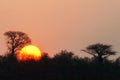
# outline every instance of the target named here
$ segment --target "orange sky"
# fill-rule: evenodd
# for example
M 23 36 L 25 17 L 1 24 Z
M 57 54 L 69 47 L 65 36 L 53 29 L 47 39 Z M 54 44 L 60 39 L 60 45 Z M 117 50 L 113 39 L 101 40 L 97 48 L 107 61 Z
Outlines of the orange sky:
M 119 29 L 120 31 L 120 0 L 0 0 L 0 36 L 2 37 L 0 40 L 1 47 L 0 48 L 0 53 L 4 53 L 5 51 L 5 45 L 4 41 L 3 33 L 9 30 L 15 30 L 22 31 L 28 34 L 32 39 L 34 44 L 40 47 L 43 51 L 47 52 L 51 55 L 52 55 L 59 52 L 60 50 L 65 49 L 75 52 L 78 56 L 79 53 L 82 56 L 80 49 L 82 49 L 86 46 L 93 43 L 100 42 L 101 42 L 114 45 L 115 51 L 116 49 L 119 53 L 120 46 L 119 33 L 120 35 Z

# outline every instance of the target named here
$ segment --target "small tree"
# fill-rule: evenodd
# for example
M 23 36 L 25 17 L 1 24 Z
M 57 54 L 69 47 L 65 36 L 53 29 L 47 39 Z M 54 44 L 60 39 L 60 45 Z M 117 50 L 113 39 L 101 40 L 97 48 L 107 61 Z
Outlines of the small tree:
M 61 52 L 56 54 L 56 56 L 55 54 L 53 59 L 58 62 L 64 63 L 68 63 L 69 62 L 73 59 L 73 54 L 74 56 L 73 52 L 70 52 L 66 50 L 62 50 Z
M 16 51 L 18 51 L 24 46 L 28 44 L 31 44 L 31 40 L 26 33 L 25 33 L 18 31 L 7 31 L 9 32 L 5 32 L 4 35 L 7 36 L 7 46 L 9 55 L 13 55 L 11 56 L 16 55 L 14 54 L 18 52 Z
M 97 44 L 89 45 L 88 48 L 87 46 L 85 50 L 81 50 L 85 52 L 86 52 L 91 55 L 92 55 L 97 59 L 99 63 L 103 63 L 103 60 L 108 57 L 108 56 L 113 55 L 117 52 L 113 51 L 112 50 L 112 46 L 110 45 L 106 45 L 98 43 Z
M 48 53 L 44 52 L 45 53 L 42 53 L 41 61 L 45 62 L 49 62 L 51 58 L 49 57 Z

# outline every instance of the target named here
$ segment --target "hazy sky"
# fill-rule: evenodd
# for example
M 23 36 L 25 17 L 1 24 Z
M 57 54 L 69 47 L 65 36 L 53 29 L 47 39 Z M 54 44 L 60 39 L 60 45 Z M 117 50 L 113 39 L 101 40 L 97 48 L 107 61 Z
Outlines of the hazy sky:
M 11 30 L 23 31 L 29 35 L 33 41 L 33 45 L 34 44 L 40 47 L 43 52 L 47 52 L 51 55 L 57 53 L 61 50 L 66 49 L 75 53 L 82 56 L 84 55 L 80 50 L 91 44 L 100 42 L 101 43 L 109 44 L 113 45 L 114 49 L 115 50 L 119 52 L 120 48 L 120 36 L 119 38 L 120 32 L 120 0 L 0 0 L 0 37 L 1 35 L 0 44 L 0 53 L 4 53 L 5 51 L 5 40 L 3 34 L 5 32 Z

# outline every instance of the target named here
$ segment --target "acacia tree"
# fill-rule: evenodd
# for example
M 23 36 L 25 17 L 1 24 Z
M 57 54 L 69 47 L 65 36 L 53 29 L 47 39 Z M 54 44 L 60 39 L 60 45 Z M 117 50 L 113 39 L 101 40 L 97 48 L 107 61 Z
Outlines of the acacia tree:
M 93 55 L 96 59 L 97 57 L 97 59 L 99 63 L 103 63 L 103 60 L 109 56 L 111 55 L 115 55 L 116 52 L 112 50 L 112 45 L 106 45 L 98 43 L 97 44 L 89 45 L 88 48 L 87 46 L 85 50 L 81 50 L 85 52 L 86 52 L 91 55 Z
M 18 31 L 7 31 L 9 32 L 5 32 L 4 34 L 7 38 L 6 37 L 7 43 L 8 53 L 13 56 L 14 55 L 18 52 L 16 51 L 18 51 L 24 46 L 28 44 L 31 44 L 31 40 L 26 33 Z

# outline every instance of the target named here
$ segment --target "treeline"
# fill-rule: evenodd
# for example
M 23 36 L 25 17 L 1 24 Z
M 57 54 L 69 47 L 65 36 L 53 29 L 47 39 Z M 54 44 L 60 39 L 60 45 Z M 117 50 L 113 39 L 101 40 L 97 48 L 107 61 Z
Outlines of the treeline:
M 44 54 L 41 59 L 42 60 L 37 61 L 31 60 L 22 62 L 18 61 L 16 57 L 14 56 L 9 55 L 5 56 L 1 56 L 0 59 L 0 80 L 119 80 L 120 78 L 120 58 L 116 59 L 115 61 L 111 61 L 106 59 L 104 59 L 103 63 L 100 63 L 95 57 L 91 58 L 81 58 L 77 56 L 74 55 L 74 53 L 64 50 L 62 50 L 62 51 L 58 53 L 51 58 L 47 53 L 44 53 Z
M 81 50 L 93 56 L 92 58 L 81 58 L 77 56 L 75 56 L 73 52 L 68 52 L 70 51 L 63 50 L 55 55 L 51 59 L 47 53 L 44 53 L 44 54 L 39 61 L 30 60 L 26 61 L 21 61 L 17 60 L 16 54 L 25 46 L 31 44 L 32 44 L 32 42 L 30 38 L 29 38 L 27 34 L 19 31 L 9 31 L 4 33 L 4 34 L 7 38 L 6 39 L 7 48 L 8 48 L 6 56 L 0 56 L 0 80 L 120 80 L 120 58 L 116 59 L 115 61 L 109 60 L 108 59 L 109 56 L 111 55 L 115 55 L 116 53 L 116 52 L 112 50 L 112 45 L 101 44 L 99 43 L 90 45 L 84 49 Z

